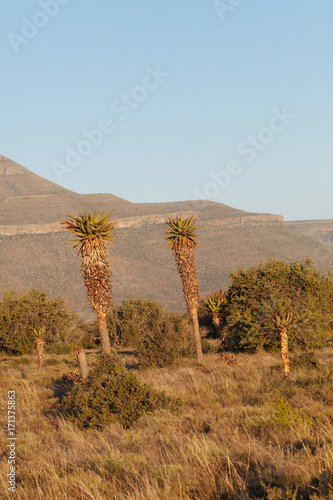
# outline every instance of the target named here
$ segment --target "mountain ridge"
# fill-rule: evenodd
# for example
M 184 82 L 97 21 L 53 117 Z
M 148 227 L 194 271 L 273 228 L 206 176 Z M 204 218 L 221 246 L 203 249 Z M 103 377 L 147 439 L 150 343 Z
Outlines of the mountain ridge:
M 251 213 L 208 200 L 137 204 L 108 193 L 82 195 L 65 189 L 39 176 L 5 157 L 0 157 L 0 242 L 1 246 L 0 263 L 0 291 L 10 290 L 25 291 L 34 285 L 44 290 L 51 296 L 64 295 L 71 307 L 87 319 L 95 318 L 88 305 L 80 269 L 80 260 L 59 223 L 70 213 L 75 214 L 80 213 L 85 209 L 89 211 L 113 210 L 113 217 L 122 225 L 117 232 L 118 244 L 108 247 L 113 275 L 113 300 L 119 304 L 130 297 L 156 299 L 170 310 L 185 311 L 185 304 L 173 256 L 165 246 L 163 235 L 165 218 L 169 216 L 196 214 L 200 224 L 201 244 L 195 253 L 202 296 L 220 288 L 226 288 L 230 282 L 229 273 L 239 268 L 258 264 L 270 255 L 283 260 L 301 260 L 309 255 L 323 272 L 333 268 L 333 249 L 317 240 L 317 235 L 313 229 L 311 235 L 305 233 L 306 221 L 286 223 L 281 215 Z

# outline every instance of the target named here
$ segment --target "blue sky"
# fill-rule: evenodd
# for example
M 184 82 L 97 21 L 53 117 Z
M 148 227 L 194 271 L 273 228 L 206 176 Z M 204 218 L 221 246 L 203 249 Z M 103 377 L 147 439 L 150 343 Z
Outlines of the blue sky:
M 332 139 L 333 79 L 333 3 L 329 0 L 314 1 L 212 0 L 124 1 L 80 2 L 76 0 L 19 0 L 2 5 L 0 57 L 2 71 L 0 101 L 0 152 L 40 175 L 78 193 L 108 192 L 135 202 L 158 202 L 206 198 L 249 211 L 281 214 L 287 220 L 333 218 L 333 143 Z

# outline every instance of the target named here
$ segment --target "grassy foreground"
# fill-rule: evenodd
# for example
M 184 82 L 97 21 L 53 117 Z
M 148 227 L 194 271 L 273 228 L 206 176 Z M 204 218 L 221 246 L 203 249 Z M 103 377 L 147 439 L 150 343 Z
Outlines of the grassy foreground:
M 180 398 L 181 403 L 176 410 L 162 410 L 141 418 L 131 429 L 125 430 L 118 424 L 112 424 L 102 430 L 94 429 L 81 430 L 50 411 L 57 400 L 53 391 L 54 380 L 77 367 L 74 355 L 48 355 L 44 370 L 39 374 L 35 356 L 0 357 L 1 429 L 0 498 L 53 500 L 98 499 L 160 500 L 197 499 L 201 500 L 265 498 L 269 500 L 333 498 L 333 349 L 317 353 L 319 365 L 311 369 L 302 367 L 293 367 L 290 382 L 283 380 L 280 356 L 265 353 L 237 356 L 238 364 L 230 367 L 216 354 L 205 354 L 204 359 L 205 368 L 199 368 L 193 360 L 184 359 L 180 366 L 161 369 L 137 370 L 134 356 L 129 353 L 125 355 L 127 363 L 142 382 L 148 383 L 158 390 L 163 390 L 173 398 Z M 17 443 L 17 490 L 15 494 L 7 491 L 6 475 L 9 471 L 7 440 L 7 393 L 15 389 L 17 404 Z M 88 363 L 92 366 L 97 358 L 98 351 L 89 351 Z

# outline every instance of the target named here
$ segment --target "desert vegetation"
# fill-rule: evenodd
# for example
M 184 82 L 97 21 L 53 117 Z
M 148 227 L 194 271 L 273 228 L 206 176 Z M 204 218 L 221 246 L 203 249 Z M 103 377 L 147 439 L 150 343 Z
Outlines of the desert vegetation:
M 64 374 L 70 373 L 78 366 L 72 354 L 50 354 L 46 356 L 44 369 L 39 373 L 34 354 L 13 357 L 3 354 L 1 358 L 1 394 L 5 401 L 8 388 L 15 388 L 17 396 L 18 461 L 17 470 L 17 497 L 21 500 L 34 498 L 43 499 L 188 499 L 246 498 L 287 499 L 328 499 L 332 497 L 333 443 L 333 349 L 317 350 L 314 363 L 310 364 L 291 355 L 292 373 L 289 381 L 283 379 L 278 352 L 237 353 L 237 365 L 229 366 L 215 353 L 204 354 L 204 370 L 190 357 L 184 357 L 177 366 L 141 369 L 131 349 L 119 349 L 118 353 L 124 364 L 123 369 L 133 377 L 134 390 L 132 403 L 144 386 L 140 413 L 129 427 L 116 418 L 93 425 L 80 425 L 92 420 L 84 412 L 91 407 L 91 392 L 82 394 L 82 409 L 78 420 L 58 414 L 59 399 L 67 387 L 79 388 L 67 401 L 68 406 L 83 392 L 80 383 L 61 385 L 60 381 Z M 5 480 L 7 470 L 5 425 L 1 425 L 1 498 L 10 498 Z M 94 373 L 90 391 L 95 387 L 102 391 L 104 378 L 112 379 L 111 373 Z M 96 349 L 86 352 L 91 373 L 101 360 L 100 351 Z M 130 404 L 123 415 L 132 417 Z M 109 418 L 116 416 L 102 411 L 101 416 Z
M 333 282 L 331 276 L 320 274 L 310 261 L 286 263 L 271 258 L 258 266 L 233 272 L 228 290 L 211 293 L 207 298 L 200 298 L 194 255 L 197 239 L 195 218 L 168 219 L 165 237 L 174 254 L 187 308 L 183 315 L 167 311 L 156 301 L 131 298 L 120 305 L 111 303 L 111 270 L 105 245 L 116 225 L 106 213 L 90 215 L 86 213 L 66 219 L 66 229 L 74 234 L 82 261 L 81 268 L 90 304 L 97 314 L 97 321 L 89 326 L 68 309 L 64 299 L 49 299 L 44 292 L 34 288 L 26 294 L 7 291 L 0 302 L 0 390 L 5 402 L 9 390 L 16 393 L 17 431 L 16 496 L 20 499 L 191 499 L 267 499 L 314 500 L 333 497 Z M 1 429 L 1 498 L 11 498 L 6 480 L 7 456 L 6 414 Z

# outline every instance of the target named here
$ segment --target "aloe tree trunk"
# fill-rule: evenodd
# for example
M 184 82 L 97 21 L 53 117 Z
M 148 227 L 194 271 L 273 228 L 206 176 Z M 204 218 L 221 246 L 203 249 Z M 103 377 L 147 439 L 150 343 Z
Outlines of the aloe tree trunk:
M 280 339 L 281 357 L 283 364 L 284 376 L 287 380 L 290 376 L 290 368 L 289 351 L 287 330 L 286 326 L 280 330 Z
M 193 332 L 196 350 L 196 360 L 200 363 L 202 362 L 203 358 L 200 333 L 199 327 L 198 314 L 197 308 L 193 308 L 190 315 L 191 317 L 193 328 Z
M 111 355 L 111 348 L 108 331 L 107 324 L 107 318 L 106 320 L 107 315 L 104 313 L 97 313 L 98 319 L 98 325 L 102 346 L 103 352 L 109 355 Z
M 80 371 L 81 379 L 84 380 L 88 377 L 88 367 L 87 363 L 86 356 L 85 352 L 81 349 L 77 350 L 76 349 L 77 359 L 78 357 L 79 367 Z
M 213 319 L 213 324 L 217 330 L 218 328 L 219 330 L 220 323 L 220 319 L 219 314 L 215 313 L 213 315 L 212 321 Z
M 213 324 L 216 329 L 217 332 L 219 333 L 222 344 L 224 343 L 225 339 L 225 333 L 221 327 L 221 318 L 220 314 L 216 313 L 214 313 L 212 318 Z
M 193 332 L 196 349 L 196 358 L 199 363 L 201 363 L 203 359 L 198 317 L 198 306 L 200 299 L 200 295 L 197 274 L 195 265 L 194 252 L 193 248 L 182 247 L 178 251 L 174 250 L 174 253 L 179 275 L 180 275 L 184 296 L 193 326 Z
M 43 367 L 44 361 L 44 350 L 45 342 L 42 338 L 36 340 L 36 346 L 38 362 L 39 369 L 40 371 Z

